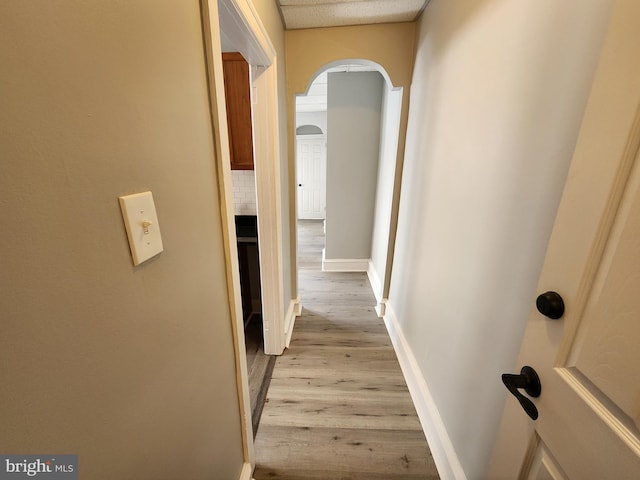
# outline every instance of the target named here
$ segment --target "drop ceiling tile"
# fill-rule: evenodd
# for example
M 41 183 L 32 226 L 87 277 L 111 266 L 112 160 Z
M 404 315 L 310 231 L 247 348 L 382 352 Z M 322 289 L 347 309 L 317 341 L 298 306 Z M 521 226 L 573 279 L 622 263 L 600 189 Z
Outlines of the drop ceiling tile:
M 356 25 L 379 23 L 406 22 L 415 20 L 425 5 L 425 0 L 324 0 L 320 3 L 309 0 L 280 0 L 281 9 L 287 29 L 311 28 L 337 26 Z
M 352 3 L 375 3 L 380 0 L 279 0 L 279 4 L 282 6 L 292 6 L 311 5 L 315 6 L 325 4 Z M 398 0 L 397 4 L 398 3 L 402 3 L 406 0 Z

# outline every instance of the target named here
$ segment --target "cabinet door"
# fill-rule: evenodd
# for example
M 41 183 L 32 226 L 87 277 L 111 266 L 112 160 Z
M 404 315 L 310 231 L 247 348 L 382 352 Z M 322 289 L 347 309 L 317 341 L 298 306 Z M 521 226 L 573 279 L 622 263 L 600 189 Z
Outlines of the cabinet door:
M 240 53 L 233 52 L 231 53 L 223 53 L 223 61 L 225 92 L 231 159 L 231 170 L 254 170 L 250 89 L 250 67 Z

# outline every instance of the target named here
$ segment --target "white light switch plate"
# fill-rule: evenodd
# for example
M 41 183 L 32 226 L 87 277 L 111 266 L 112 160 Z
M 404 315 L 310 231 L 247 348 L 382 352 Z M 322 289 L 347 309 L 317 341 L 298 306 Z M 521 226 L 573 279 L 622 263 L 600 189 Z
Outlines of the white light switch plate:
M 163 251 L 162 241 L 155 206 L 153 200 L 152 193 L 149 191 L 140 193 L 119 197 L 120 204 L 132 255 L 134 265 L 138 265 Z

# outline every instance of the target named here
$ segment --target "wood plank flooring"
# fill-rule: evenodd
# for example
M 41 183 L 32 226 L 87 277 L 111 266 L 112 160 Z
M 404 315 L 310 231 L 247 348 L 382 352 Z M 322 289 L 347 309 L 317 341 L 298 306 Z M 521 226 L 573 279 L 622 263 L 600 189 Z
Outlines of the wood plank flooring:
M 364 273 L 320 272 L 323 237 L 321 222 L 302 222 L 299 231 L 299 288 L 304 311 L 296 323 L 290 348 L 277 359 L 255 443 L 256 459 L 255 479 L 318 480 L 361 480 L 438 479 L 437 472 L 384 324 L 376 315 L 373 308 L 375 300 Z
M 260 315 L 254 315 L 245 328 L 245 345 L 246 349 L 249 390 L 253 432 L 255 437 L 265 402 L 267 390 L 269 386 L 276 358 L 275 357 L 264 353 L 263 326 Z

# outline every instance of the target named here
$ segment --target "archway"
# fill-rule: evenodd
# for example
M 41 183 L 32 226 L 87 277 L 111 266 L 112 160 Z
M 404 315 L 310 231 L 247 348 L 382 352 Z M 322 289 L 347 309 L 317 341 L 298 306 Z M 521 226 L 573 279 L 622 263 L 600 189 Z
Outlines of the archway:
M 393 86 L 386 70 L 377 63 L 362 59 L 348 59 L 331 62 L 319 68 L 309 80 L 305 93 L 296 96 L 295 124 L 297 128 L 311 124 L 327 132 L 328 172 L 320 175 L 326 182 L 328 203 L 325 216 L 317 217 L 325 221 L 326 244 L 321 267 L 327 271 L 366 271 L 377 300 L 377 310 L 380 316 L 384 313 L 385 279 L 390 275 L 391 237 L 395 235 L 393 220 L 395 178 L 398 170 L 397 159 L 401 117 L 403 88 Z M 302 202 L 300 192 L 306 186 L 300 177 L 306 175 L 300 156 L 305 154 L 299 149 L 302 142 L 307 142 L 307 137 L 296 136 L 297 211 L 296 220 L 310 218 L 303 213 L 308 209 Z M 353 97 L 364 98 L 366 87 L 353 87 L 354 81 L 367 85 L 376 82 L 373 77 L 377 77 L 380 87 L 377 99 L 359 106 L 349 104 Z M 377 110 L 377 132 L 363 134 L 362 124 L 370 120 L 360 115 L 369 109 Z M 335 100 L 326 103 L 330 83 L 337 89 L 352 84 L 344 104 L 340 104 L 341 96 L 339 92 L 329 96 Z M 361 158 L 363 138 L 370 143 L 374 134 L 375 158 L 371 158 L 372 150 L 368 149 L 369 158 Z M 341 168 L 345 162 L 361 162 L 357 168 Z M 349 116 L 350 106 L 357 110 L 353 121 L 342 117 Z M 351 142 L 348 131 L 351 127 L 359 131 Z M 332 129 L 332 118 L 345 124 Z M 340 110 L 339 117 L 330 113 L 332 109 Z M 358 249 L 353 248 L 355 242 L 359 242 Z M 350 75 L 355 78 L 344 83 Z

